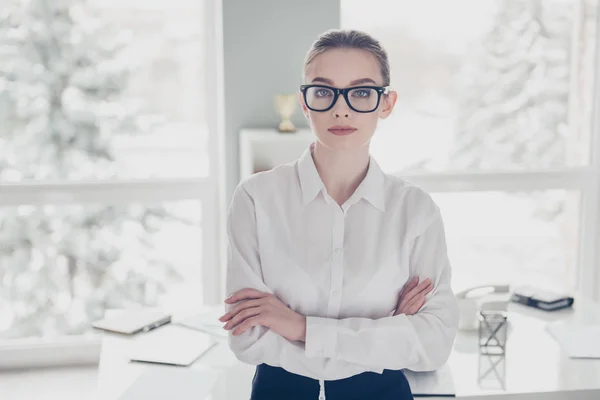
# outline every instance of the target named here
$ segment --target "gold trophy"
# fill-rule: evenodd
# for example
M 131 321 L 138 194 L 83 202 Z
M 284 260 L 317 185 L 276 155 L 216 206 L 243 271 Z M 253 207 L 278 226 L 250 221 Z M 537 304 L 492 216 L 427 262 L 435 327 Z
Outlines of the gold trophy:
M 277 109 L 282 119 L 281 123 L 279 125 L 279 132 L 296 132 L 296 127 L 292 124 L 291 118 L 295 111 L 297 99 L 297 95 L 276 95 L 275 100 Z

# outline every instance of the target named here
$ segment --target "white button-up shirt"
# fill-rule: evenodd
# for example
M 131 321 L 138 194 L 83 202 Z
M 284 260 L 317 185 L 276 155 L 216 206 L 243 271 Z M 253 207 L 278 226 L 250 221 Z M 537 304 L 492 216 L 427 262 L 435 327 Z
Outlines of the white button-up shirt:
M 256 365 L 263 363 L 282 367 L 290 372 L 321 380 L 343 379 L 367 371 L 381 372 L 385 369 L 435 370 L 445 363 L 451 350 L 458 325 L 458 306 L 451 288 L 451 268 L 448 261 L 443 223 L 437 206 L 429 195 L 421 189 L 399 178 L 385 174 L 371 156 L 366 176 L 351 197 L 341 207 L 329 196 L 314 164 L 311 145 L 297 161 L 249 177 L 237 185 L 228 214 L 228 260 L 226 286 L 228 296 L 246 287 L 273 294 L 295 311 L 306 316 L 306 342 L 290 341 L 262 326 L 256 326 L 237 336 L 229 335 L 229 345 L 240 361 Z M 411 276 L 432 279 L 434 289 L 427 295 L 425 305 L 414 315 L 393 315 L 400 291 Z

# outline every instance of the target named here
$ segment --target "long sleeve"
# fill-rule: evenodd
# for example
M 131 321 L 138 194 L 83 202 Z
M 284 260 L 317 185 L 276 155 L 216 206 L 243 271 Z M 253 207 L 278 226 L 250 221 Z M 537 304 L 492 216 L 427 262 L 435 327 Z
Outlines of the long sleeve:
M 272 293 L 263 281 L 262 276 L 256 226 L 256 218 L 253 200 L 241 183 L 236 189 L 230 206 L 227 218 L 227 233 L 228 237 L 226 291 L 228 296 L 244 288 L 253 288 L 263 292 Z M 229 346 L 239 360 L 246 363 L 256 365 L 264 362 L 276 366 L 280 365 L 279 360 L 283 338 L 263 326 L 254 326 L 241 335 L 234 336 L 229 332 Z M 227 305 L 226 308 L 228 312 L 235 305 Z
M 459 314 L 457 301 L 451 289 L 451 269 L 447 255 L 444 225 L 438 209 L 428 220 L 423 229 L 411 242 L 410 267 L 411 276 L 417 275 L 422 280 L 429 277 L 434 284 L 434 290 L 427 296 L 425 305 L 414 315 L 400 315 L 387 317 L 375 320 L 366 318 L 354 318 L 338 319 L 315 317 L 307 317 L 306 350 L 307 357 L 321 356 L 353 363 L 389 369 L 400 369 L 405 368 L 417 371 L 426 371 L 438 369 L 445 363 L 450 353 L 457 330 Z

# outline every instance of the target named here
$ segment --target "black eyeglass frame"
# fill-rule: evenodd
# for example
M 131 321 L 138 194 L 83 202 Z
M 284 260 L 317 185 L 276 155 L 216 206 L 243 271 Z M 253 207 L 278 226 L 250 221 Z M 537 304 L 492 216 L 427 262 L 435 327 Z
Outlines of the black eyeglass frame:
M 357 86 L 341 89 L 325 85 L 315 84 L 309 84 L 307 85 L 301 85 L 300 90 L 303 94 L 304 101 L 308 109 L 317 112 L 325 112 L 333 108 L 337 101 L 340 94 L 343 95 L 347 105 L 354 111 L 360 113 L 370 113 L 375 111 L 379 106 L 382 94 L 389 94 L 389 86 Z M 356 110 L 351 104 L 348 97 L 349 91 L 357 89 L 374 89 L 378 94 L 377 103 L 373 109 L 366 111 Z M 314 109 L 308 105 L 307 94 L 307 90 L 313 87 L 325 88 L 333 91 L 334 95 L 334 99 L 329 107 L 325 109 Z

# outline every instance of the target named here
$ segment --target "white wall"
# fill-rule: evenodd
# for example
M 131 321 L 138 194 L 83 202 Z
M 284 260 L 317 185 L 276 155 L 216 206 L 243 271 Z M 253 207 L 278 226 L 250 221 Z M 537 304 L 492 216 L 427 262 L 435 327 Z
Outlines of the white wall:
M 253 127 L 276 128 L 280 120 L 275 108 L 273 97 L 277 94 L 296 93 L 300 84 L 304 57 L 310 46 L 321 32 L 340 26 L 340 0 L 223 0 L 223 41 L 225 105 L 225 146 L 226 200 L 228 204 L 239 179 L 238 133 L 241 128 Z M 298 106 L 295 116 L 292 120 L 297 127 L 306 127 L 306 122 Z

